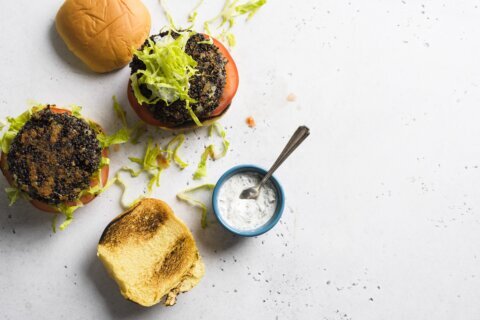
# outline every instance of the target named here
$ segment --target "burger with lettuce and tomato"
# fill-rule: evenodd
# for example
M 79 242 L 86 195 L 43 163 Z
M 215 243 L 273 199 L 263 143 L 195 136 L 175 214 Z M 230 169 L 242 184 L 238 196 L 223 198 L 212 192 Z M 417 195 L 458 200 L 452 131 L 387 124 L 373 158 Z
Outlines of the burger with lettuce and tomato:
M 47 105 L 33 107 L 15 118 L 8 118 L 9 126 L 1 138 L 0 169 L 10 185 L 6 190 L 11 204 L 21 198 L 28 200 L 32 205 L 40 210 L 53 213 L 63 213 L 66 217 L 65 222 L 60 226 L 63 230 L 72 220 L 74 211 L 92 201 L 97 195 L 103 191 L 107 183 L 109 170 L 108 145 L 112 138 L 106 136 L 100 126 L 94 122 L 83 118 L 80 114 L 80 107 L 75 107 L 71 110 L 60 108 L 54 105 Z
M 134 52 L 134 57 L 130 64 L 131 74 L 127 90 L 130 104 L 139 117 L 148 124 L 168 130 L 186 130 L 213 123 L 226 113 L 230 106 L 238 88 L 239 79 L 236 65 L 227 49 L 218 41 L 210 36 L 192 31 L 183 31 L 169 30 L 153 36 L 147 39 L 140 49 Z

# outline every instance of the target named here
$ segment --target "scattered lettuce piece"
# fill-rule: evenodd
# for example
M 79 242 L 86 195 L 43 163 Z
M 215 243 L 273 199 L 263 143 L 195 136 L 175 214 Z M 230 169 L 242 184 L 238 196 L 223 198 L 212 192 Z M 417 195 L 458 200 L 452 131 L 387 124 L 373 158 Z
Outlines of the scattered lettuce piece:
M 111 135 L 106 135 L 106 134 L 102 132 L 98 134 L 97 135 L 97 139 L 98 139 L 100 143 L 102 148 L 106 148 L 112 145 L 121 144 L 128 142 L 130 139 L 130 132 L 128 128 L 122 127 L 115 133 Z
M 13 187 L 8 187 L 4 189 L 6 190 L 5 191 L 9 200 L 9 206 L 11 206 L 15 203 L 16 203 L 18 199 L 22 196 L 22 193 L 20 189 Z
M 230 47 L 234 47 L 236 44 L 236 39 L 234 35 L 235 34 L 229 33 L 227 33 L 226 36 L 227 41 Z
M 71 108 L 72 115 L 78 118 L 81 118 L 81 115 L 82 107 L 77 105 L 72 105 Z
M 201 0 L 197 2 L 197 3 L 190 14 L 188 16 L 188 22 L 190 22 L 192 24 L 190 28 L 189 26 L 189 29 L 193 29 L 193 27 L 195 23 L 196 19 L 198 15 L 198 11 L 199 7 L 203 4 L 204 0 Z
M 175 24 L 172 16 L 165 3 L 165 0 L 160 0 L 160 5 L 166 16 L 169 23 L 170 27 L 171 28 L 175 30 Z
M 232 33 L 230 32 L 235 24 L 235 19 L 240 16 L 247 15 L 246 20 L 250 20 L 259 9 L 265 4 L 266 4 L 267 0 L 251 0 L 247 1 L 233 0 L 226 0 L 225 4 L 221 12 L 216 16 L 208 21 L 204 22 L 204 29 L 207 34 L 212 35 L 210 24 L 218 22 L 218 28 L 221 28 L 227 25 L 221 32 L 218 37 L 223 40 L 228 40 L 229 46 L 233 47 L 236 43 L 235 39 Z
M 76 210 L 84 206 L 82 205 L 84 204 L 79 203 L 78 204 L 74 206 L 70 206 L 65 204 L 58 204 L 57 208 L 65 217 L 66 218 L 64 222 L 59 226 L 59 229 L 63 231 L 64 230 L 70 225 L 73 220 L 73 215 Z
M 126 118 L 126 112 L 119 103 L 115 95 L 112 97 L 113 103 L 113 108 L 116 115 L 121 121 L 123 127 L 128 127 L 127 121 Z
M 199 163 L 196 171 L 194 172 L 193 177 L 194 180 L 198 180 L 206 176 L 207 174 L 207 170 L 206 166 L 208 158 L 214 159 L 215 156 L 214 147 L 213 145 L 208 145 L 205 149 L 201 156 L 201 159 Z
M 251 1 L 248 1 L 235 7 L 235 10 L 238 15 L 243 15 L 248 14 L 247 19 L 247 20 L 251 19 L 260 8 L 265 4 L 266 4 L 266 0 L 256 0 Z M 239 1 L 235 1 L 233 2 L 237 2 Z
M 120 176 L 120 171 L 118 171 L 113 180 L 114 182 L 115 183 L 121 187 L 123 192 L 120 201 L 120 203 L 123 208 L 127 209 L 131 207 L 146 196 L 143 195 L 140 196 L 131 203 L 127 203 L 125 197 L 126 192 L 127 188 L 127 184 L 125 182 Z
M 113 108 L 116 115 L 120 120 L 123 126 L 118 130 L 114 134 L 110 135 L 105 134 L 99 126 L 95 123 L 90 120 L 89 125 L 96 129 L 97 133 L 97 138 L 100 143 L 102 148 L 107 148 L 112 145 L 123 144 L 129 142 L 131 138 L 132 129 L 129 128 L 126 118 L 126 113 L 119 103 L 115 95 L 112 97 L 113 103 Z
M 226 132 L 224 128 L 218 123 L 214 123 L 209 129 L 209 137 L 213 137 L 213 131 L 215 131 L 219 137 L 220 136 L 222 139 L 223 149 L 221 153 L 217 155 L 214 156 L 215 160 L 222 158 L 227 154 L 230 144 L 226 137 Z
M 133 205 L 131 204 L 127 204 L 124 198 L 126 192 L 127 186 L 120 176 L 120 172 L 128 172 L 132 178 L 138 177 L 141 173 L 146 172 L 149 176 L 149 181 L 147 185 L 147 195 L 152 194 L 154 186 L 160 186 L 160 177 L 163 170 L 169 167 L 172 160 L 182 169 L 189 165 L 182 160 L 178 154 L 179 149 L 185 141 L 185 137 L 183 134 L 179 134 L 172 139 L 167 145 L 165 149 L 160 148 L 157 144 L 154 144 L 152 137 L 148 140 L 143 158 L 129 157 L 130 161 L 139 165 L 140 169 L 136 170 L 127 166 L 123 166 L 117 173 L 115 177 L 117 184 L 121 186 L 123 190 L 121 201 L 122 206 L 127 208 Z M 146 195 L 142 195 L 135 201 L 138 201 Z
M 178 152 L 179 149 L 183 144 L 185 140 L 185 135 L 183 134 L 179 134 L 170 141 L 167 145 L 167 150 L 169 157 L 169 158 L 173 158 L 173 161 L 182 169 L 186 168 L 189 164 L 185 162 L 179 157 Z M 175 148 L 173 146 L 176 144 Z
M 223 148 L 222 152 L 217 154 L 215 151 L 215 148 L 213 144 L 207 146 L 201 156 L 201 159 L 196 170 L 193 175 L 193 180 L 199 180 L 207 175 L 207 162 L 208 158 L 213 160 L 217 160 L 223 157 L 227 154 L 230 144 L 226 137 L 226 132 L 222 126 L 218 123 L 214 123 L 209 129 L 209 137 L 212 137 L 214 130 L 222 139 Z
M 201 224 L 202 228 L 206 228 L 207 226 L 207 206 L 203 203 L 202 202 L 191 197 L 191 194 L 199 190 L 212 190 L 216 186 L 213 184 L 203 184 L 189 189 L 187 189 L 178 194 L 177 193 L 177 198 L 185 202 L 194 207 L 196 207 L 200 208 L 202 213 L 201 218 Z

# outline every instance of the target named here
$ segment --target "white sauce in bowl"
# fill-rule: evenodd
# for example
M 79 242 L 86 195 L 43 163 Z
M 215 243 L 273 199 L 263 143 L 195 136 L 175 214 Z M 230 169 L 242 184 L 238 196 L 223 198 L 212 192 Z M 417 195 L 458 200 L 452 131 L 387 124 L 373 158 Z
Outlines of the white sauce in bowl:
M 267 181 L 261 189 L 257 199 L 240 199 L 239 196 L 243 190 L 256 185 L 260 182 L 261 177 L 258 173 L 244 172 L 233 175 L 224 182 L 219 191 L 217 199 L 219 213 L 225 222 L 230 226 L 236 229 L 243 230 L 252 230 L 264 225 L 272 218 L 275 213 L 277 205 L 277 194 L 275 188 L 271 182 Z

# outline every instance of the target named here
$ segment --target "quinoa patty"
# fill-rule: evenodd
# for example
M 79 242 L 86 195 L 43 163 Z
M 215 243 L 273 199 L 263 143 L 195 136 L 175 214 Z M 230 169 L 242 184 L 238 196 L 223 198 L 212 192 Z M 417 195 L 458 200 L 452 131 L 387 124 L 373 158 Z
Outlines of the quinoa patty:
M 83 120 L 66 113 L 53 113 L 49 107 L 33 114 L 31 118 L 19 132 L 13 141 L 7 157 L 8 167 L 17 186 L 32 198 L 50 204 L 58 204 L 76 199 L 81 191 L 88 189 L 92 175 L 98 170 L 101 159 L 101 149 L 94 130 Z
M 190 106 L 200 120 L 206 119 L 213 110 L 217 108 L 225 86 L 226 76 L 225 66 L 227 62 L 216 46 L 208 43 L 198 43 L 208 39 L 202 34 L 196 33 L 189 38 L 186 45 L 185 52 L 191 56 L 197 63 L 198 73 L 190 79 L 190 83 L 189 96 L 198 102 Z M 177 100 L 168 106 L 162 101 L 157 102 L 156 104 L 148 105 L 149 110 L 156 119 L 161 121 L 166 124 L 176 126 L 193 121 L 188 111 L 185 107 L 185 101 L 181 100 Z M 130 64 L 132 74 L 139 70 L 145 70 L 145 64 L 135 56 Z M 147 97 L 151 97 L 151 92 L 145 85 L 141 85 L 140 89 L 143 95 Z M 155 38 L 165 36 L 167 32 L 149 37 L 155 42 Z M 142 47 L 142 48 L 147 44 L 147 40 Z

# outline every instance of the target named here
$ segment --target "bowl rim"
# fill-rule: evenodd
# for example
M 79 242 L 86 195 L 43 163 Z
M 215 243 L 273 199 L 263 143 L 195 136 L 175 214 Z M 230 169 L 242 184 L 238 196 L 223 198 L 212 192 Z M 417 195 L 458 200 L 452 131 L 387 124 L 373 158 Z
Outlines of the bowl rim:
M 218 194 L 224 182 L 234 175 L 243 172 L 250 172 L 257 173 L 263 176 L 267 173 L 267 170 L 258 166 L 250 164 L 241 164 L 233 167 L 226 171 L 218 180 L 214 188 L 212 196 L 212 206 L 214 214 L 221 225 L 229 231 L 237 235 L 245 237 L 251 237 L 258 236 L 267 232 L 273 228 L 279 221 L 283 213 L 285 205 L 285 195 L 282 187 L 278 180 L 273 176 L 270 178 L 276 190 L 277 198 L 277 205 L 273 217 L 265 224 L 252 230 L 245 230 L 237 229 L 229 225 L 223 218 L 218 207 Z

